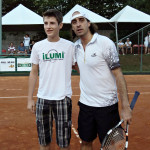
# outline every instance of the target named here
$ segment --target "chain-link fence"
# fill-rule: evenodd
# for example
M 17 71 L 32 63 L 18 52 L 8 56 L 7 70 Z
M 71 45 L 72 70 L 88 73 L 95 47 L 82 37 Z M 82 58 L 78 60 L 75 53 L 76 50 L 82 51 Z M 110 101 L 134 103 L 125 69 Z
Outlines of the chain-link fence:
M 148 31 L 150 31 L 150 24 L 146 26 L 137 31 L 119 40 L 119 41 L 121 40 L 125 45 L 125 43 L 127 40 L 127 39 L 132 42 L 131 49 L 126 46 L 123 47 L 124 52 L 124 56 L 123 54 L 121 50 L 121 49 L 118 50 L 120 59 L 121 67 L 124 73 L 129 73 L 127 74 L 133 73 L 149 74 L 150 72 L 150 48 L 148 48 L 148 41 L 145 40 L 149 40 L 150 43 L 150 33 L 148 36 Z M 146 43 L 147 41 L 147 45 Z

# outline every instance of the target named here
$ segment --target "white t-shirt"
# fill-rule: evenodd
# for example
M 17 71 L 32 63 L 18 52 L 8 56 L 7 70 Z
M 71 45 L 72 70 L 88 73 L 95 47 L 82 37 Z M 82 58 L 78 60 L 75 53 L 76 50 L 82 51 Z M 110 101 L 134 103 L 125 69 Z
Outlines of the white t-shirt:
M 119 46 L 123 46 L 125 44 L 123 42 L 119 42 L 118 45 Z
M 129 42 L 125 42 L 125 44 L 127 47 L 131 45 L 132 43 L 130 40 Z
M 30 44 L 30 37 L 24 37 L 24 46 L 29 46 Z
M 34 64 L 39 64 L 39 85 L 37 97 L 49 100 L 60 100 L 64 98 L 65 98 L 65 96 L 71 97 L 72 93 L 71 84 L 71 80 L 72 64 L 74 64 L 74 44 L 71 42 L 61 38 L 58 42 L 50 42 L 46 39 L 41 41 L 34 44 L 31 55 L 31 62 Z
M 95 33 L 92 39 L 86 46 L 85 53 L 81 42 L 81 40 L 76 41 L 75 46 L 75 54 L 77 62 L 79 67 L 80 73 L 80 87 L 81 93 L 80 98 L 80 102 L 84 104 L 89 106 L 100 107 L 104 107 L 112 105 L 118 102 L 117 91 L 116 81 L 114 76 L 111 71 L 111 69 L 116 69 L 114 68 L 120 67 L 118 55 L 116 48 L 113 42 L 108 38 L 104 36 L 98 35 L 100 34 Z
M 148 43 L 150 43 L 150 35 L 145 37 L 144 46 L 147 47 L 148 47 Z

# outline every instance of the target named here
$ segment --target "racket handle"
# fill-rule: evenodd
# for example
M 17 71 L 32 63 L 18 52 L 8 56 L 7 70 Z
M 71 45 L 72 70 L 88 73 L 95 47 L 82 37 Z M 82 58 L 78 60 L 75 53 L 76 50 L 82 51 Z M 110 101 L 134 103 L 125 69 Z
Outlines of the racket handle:
M 132 111 L 134 107 L 138 97 L 140 94 L 140 92 L 136 91 L 135 92 L 134 96 L 130 105 L 130 109 L 131 107 Z

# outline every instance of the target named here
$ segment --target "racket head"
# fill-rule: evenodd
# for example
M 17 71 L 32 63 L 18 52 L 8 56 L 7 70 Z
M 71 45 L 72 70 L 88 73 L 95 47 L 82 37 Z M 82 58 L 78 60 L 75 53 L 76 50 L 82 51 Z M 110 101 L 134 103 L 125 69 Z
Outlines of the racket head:
M 122 127 L 121 124 L 120 126 L 118 126 L 108 131 L 108 132 L 101 146 L 101 150 L 125 150 L 126 147 L 127 149 L 128 137 L 128 125 L 127 128 L 126 132 Z
M 122 128 L 121 123 L 122 125 L 123 121 L 122 119 L 116 126 L 108 131 L 107 134 L 104 139 L 102 143 L 101 148 L 100 150 L 123 150 L 127 149 L 128 145 L 128 125 L 127 123 L 126 130 L 126 131 Z M 134 107 L 139 95 L 140 95 L 140 92 L 136 91 L 135 92 L 134 96 L 130 105 L 130 109 L 131 107 L 132 111 Z

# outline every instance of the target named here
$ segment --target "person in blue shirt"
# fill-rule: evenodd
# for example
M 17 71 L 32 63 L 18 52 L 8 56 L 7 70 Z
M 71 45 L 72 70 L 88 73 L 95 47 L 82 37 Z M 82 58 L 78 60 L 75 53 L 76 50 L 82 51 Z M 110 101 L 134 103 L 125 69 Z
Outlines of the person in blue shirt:
M 18 54 L 22 55 L 23 54 L 27 54 L 27 51 L 26 50 L 23 42 L 20 42 L 20 45 L 18 47 Z

